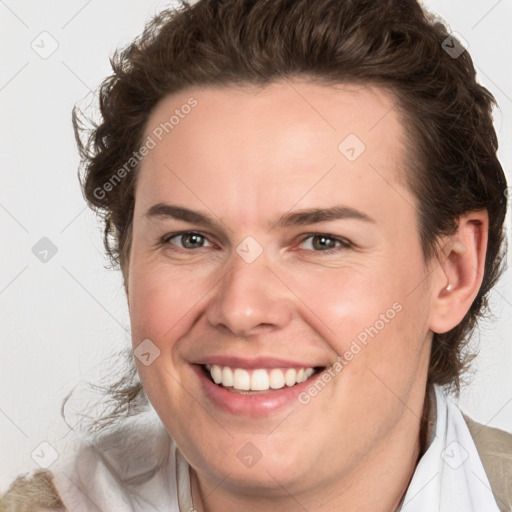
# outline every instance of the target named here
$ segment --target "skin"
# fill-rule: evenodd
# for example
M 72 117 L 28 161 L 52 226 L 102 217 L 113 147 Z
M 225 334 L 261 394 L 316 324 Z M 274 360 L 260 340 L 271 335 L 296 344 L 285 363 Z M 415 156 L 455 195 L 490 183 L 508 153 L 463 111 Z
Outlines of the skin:
M 190 464 L 195 509 L 203 511 L 268 510 L 393 511 L 407 488 L 420 452 L 419 427 L 423 408 L 432 332 L 445 332 L 460 322 L 480 287 L 486 243 L 486 212 L 475 212 L 461 218 L 458 233 L 442 240 L 439 258 L 428 264 L 423 258 L 417 224 L 417 199 L 404 183 L 404 130 L 391 96 L 378 88 L 345 85 L 334 88 L 297 80 L 276 82 L 260 90 L 248 88 L 193 88 L 165 98 L 150 115 L 146 136 L 193 95 L 199 103 L 143 160 L 137 182 L 132 242 L 128 264 L 127 287 L 134 349 L 143 339 L 151 339 L 161 353 L 148 367 L 136 360 L 144 388 L 157 413 Z M 205 395 L 189 363 L 213 354 L 283 357 L 328 366 L 349 349 L 352 341 L 398 302 L 402 310 L 306 405 L 295 402 L 265 417 L 240 416 L 219 409 Z M 299 226 L 269 228 L 273 220 L 286 213 L 337 205 L 352 208 L 374 220 L 340 219 Z M 145 213 L 158 202 L 197 210 L 219 222 L 214 228 L 161 216 L 151 218 Z M 355 134 L 367 147 L 355 161 L 349 161 L 337 148 L 348 134 Z M 253 236 L 264 252 L 249 264 L 235 250 L 247 236 Z M 250 469 L 240 462 L 236 454 L 249 440 L 263 454 Z M 349 241 L 349 246 L 334 242 L 334 251 L 327 255 L 309 235 L 317 233 Z M 179 235 L 163 243 L 165 235 L 188 230 L 205 236 L 191 249 Z

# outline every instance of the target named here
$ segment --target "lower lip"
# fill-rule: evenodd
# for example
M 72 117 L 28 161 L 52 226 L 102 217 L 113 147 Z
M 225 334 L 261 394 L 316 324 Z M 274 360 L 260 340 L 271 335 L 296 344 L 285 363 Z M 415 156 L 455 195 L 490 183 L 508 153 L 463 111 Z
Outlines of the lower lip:
M 307 389 L 319 374 L 318 372 L 304 382 L 295 385 L 290 387 L 286 387 L 276 390 L 271 390 L 267 393 L 244 394 L 230 391 L 223 387 L 215 384 L 208 378 L 202 366 L 193 364 L 192 368 L 200 380 L 205 393 L 211 402 L 223 410 L 232 414 L 259 417 L 264 416 L 268 416 L 281 409 L 287 406 L 298 404 L 298 395 Z

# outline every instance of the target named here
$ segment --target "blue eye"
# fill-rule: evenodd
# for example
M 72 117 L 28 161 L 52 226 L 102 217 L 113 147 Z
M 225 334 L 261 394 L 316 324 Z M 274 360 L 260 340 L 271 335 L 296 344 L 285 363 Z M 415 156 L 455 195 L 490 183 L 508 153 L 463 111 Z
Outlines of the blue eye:
M 165 236 L 162 241 L 164 243 L 170 243 L 184 249 L 196 249 L 204 247 L 206 242 L 209 244 L 206 237 L 196 232 L 183 232 L 181 233 L 173 234 Z M 180 243 L 176 243 L 177 240 Z

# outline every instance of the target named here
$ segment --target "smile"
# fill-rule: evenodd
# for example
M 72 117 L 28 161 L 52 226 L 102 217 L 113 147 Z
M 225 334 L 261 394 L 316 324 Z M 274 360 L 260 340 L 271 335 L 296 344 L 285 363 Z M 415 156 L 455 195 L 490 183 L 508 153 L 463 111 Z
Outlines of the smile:
M 263 368 L 253 369 L 235 368 L 228 366 L 224 366 L 207 364 L 204 367 L 211 380 L 216 384 L 225 388 L 230 391 L 240 393 L 251 394 L 251 392 L 267 392 L 270 390 L 277 390 L 287 387 L 291 387 L 304 382 L 322 368 L 317 367 L 293 368 Z

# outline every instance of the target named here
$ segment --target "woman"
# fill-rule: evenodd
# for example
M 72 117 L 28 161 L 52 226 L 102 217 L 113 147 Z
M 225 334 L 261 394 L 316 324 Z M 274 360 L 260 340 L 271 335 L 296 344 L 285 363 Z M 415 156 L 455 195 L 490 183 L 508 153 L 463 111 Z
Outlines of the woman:
M 444 388 L 456 388 L 468 361 L 464 347 L 501 271 L 506 180 L 496 155 L 497 141 L 491 116 L 494 97 L 475 81 L 474 67 L 464 46 L 414 1 L 357 2 L 334 0 L 202 1 L 160 14 L 147 27 L 143 35 L 114 59 L 114 72 L 102 85 L 100 96 L 102 122 L 88 134 L 76 110 L 74 120 L 83 161 L 82 188 L 91 207 L 104 214 L 106 251 L 122 270 L 129 309 L 134 357 L 141 383 L 125 387 L 120 406 L 136 411 L 123 425 L 77 447 L 75 452 L 29 482 L 17 482 L 4 500 L 6 511 L 25 499 L 25 507 L 55 510 L 219 511 L 252 510 L 493 511 L 510 509 L 511 435 L 479 425 L 464 416 L 448 398 Z M 147 397 L 158 417 L 140 405 Z

